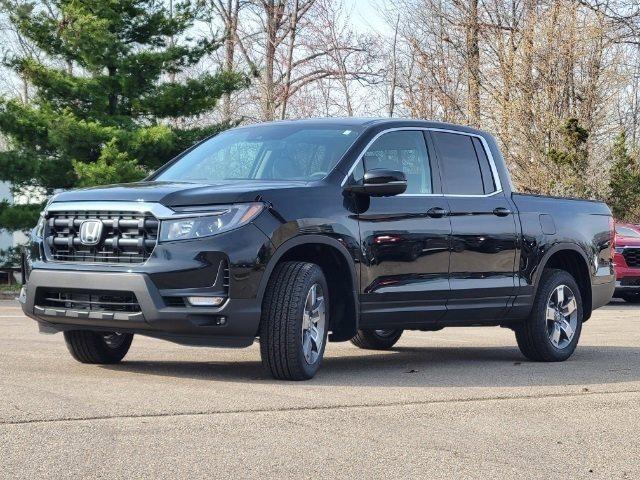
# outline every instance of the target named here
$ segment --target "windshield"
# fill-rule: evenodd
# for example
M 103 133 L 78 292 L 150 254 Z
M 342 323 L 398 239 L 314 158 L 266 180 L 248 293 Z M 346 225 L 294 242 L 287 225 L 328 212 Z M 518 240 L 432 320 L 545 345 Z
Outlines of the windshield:
M 333 125 L 329 127 L 314 126 L 277 125 L 272 124 L 235 129 L 224 132 L 203 143 L 185 155 L 153 179 L 160 181 L 182 181 L 205 182 L 223 180 L 315 180 L 324 178 L 332 169 L 359 135 L 360 130 L 354 126 L 342 127 Z
M 621 236 L 635 238 L 640 238 L 640 232 L 638 232 L 630 228 L 626 227 L 616 227 L 616 234 Z

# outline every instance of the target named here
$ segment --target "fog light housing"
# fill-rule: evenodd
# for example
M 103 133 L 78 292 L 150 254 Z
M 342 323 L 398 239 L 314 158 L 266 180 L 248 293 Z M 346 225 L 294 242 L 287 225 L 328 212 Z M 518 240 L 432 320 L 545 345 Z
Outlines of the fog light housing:
M 192 306 L 201 306 L 214 307 L 219 306 L 225 301 L 225 297 L 211 297 L 195 296 L 186 297 L 188 303 Z

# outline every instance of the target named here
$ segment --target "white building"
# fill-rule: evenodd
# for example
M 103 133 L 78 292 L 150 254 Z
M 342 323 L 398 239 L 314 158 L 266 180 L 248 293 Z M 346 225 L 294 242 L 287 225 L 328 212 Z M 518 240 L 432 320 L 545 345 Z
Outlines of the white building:
M 26 242 L 27 238 L 22 232 L 8 232 L 5 230 L 0 229 L 0 250 L 4 250 L 8 248 L 17 246 Z M 11 203 L 13 203 L 14 199 L 11 193 L 9 182 L 0 182 L 0 201 L 7 200 Z

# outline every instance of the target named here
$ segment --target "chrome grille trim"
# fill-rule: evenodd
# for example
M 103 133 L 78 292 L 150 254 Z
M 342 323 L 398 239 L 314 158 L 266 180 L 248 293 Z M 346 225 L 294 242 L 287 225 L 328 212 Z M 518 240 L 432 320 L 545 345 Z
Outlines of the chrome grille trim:
M 159 221 L 153 214 L 146 211 L 131 211 L 128 204 L 124 202 L 116 202 L 118 209 L 107 209 L 107 202 L 83 202 L 79 204 L 62 203 L 49 205 L 44 213 L 46 255 L 48 260 L 59 262 L 108 264 L 142 264 L 149 258 L 158 241 Z M 96 245 L 84 245 L 80 239 L 80 226 L 86 220 L 100 220 L 103 224 L 104 233 Z

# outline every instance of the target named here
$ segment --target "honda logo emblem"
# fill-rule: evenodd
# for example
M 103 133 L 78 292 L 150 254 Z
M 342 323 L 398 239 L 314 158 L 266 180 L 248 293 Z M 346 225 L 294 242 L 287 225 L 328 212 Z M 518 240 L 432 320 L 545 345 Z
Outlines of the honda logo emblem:
M 98 220 L 85 220 L 80 227 L 80 240 L 83 245 L 91 246 L 95 245 L 99 243 L 102 237 L 103 225 L 102 221 Z

